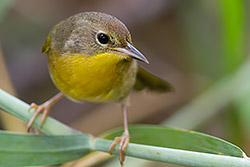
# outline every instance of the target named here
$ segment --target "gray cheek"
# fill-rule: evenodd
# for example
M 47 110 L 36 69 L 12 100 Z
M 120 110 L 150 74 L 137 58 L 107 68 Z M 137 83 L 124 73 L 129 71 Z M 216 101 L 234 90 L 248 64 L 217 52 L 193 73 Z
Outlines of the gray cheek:
M 80 53 L 82 49 L 83 50 L 85 48 L 81 40 L 78 39 L 74 41 L 74 51 L 78 53 Z

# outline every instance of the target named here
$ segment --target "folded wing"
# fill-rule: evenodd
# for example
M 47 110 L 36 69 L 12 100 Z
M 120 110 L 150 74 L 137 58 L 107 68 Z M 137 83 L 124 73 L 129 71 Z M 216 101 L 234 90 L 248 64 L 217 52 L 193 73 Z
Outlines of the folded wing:
M 134 90 L 139 91 L 143 89 L 145 89 L 156 92 L 160 92 L 161 93 L 173 91 L 173 87 L 167 82 L 154 75 L 140 67 L 138 67 L 137 78 L 136 77 L 136 82 L 134 86 Z

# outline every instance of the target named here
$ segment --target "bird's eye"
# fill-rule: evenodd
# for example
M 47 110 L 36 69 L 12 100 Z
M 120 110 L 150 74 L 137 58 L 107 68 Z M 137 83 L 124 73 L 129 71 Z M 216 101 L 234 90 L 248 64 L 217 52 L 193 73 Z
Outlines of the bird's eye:
M 106 34 L 102 33 L 98 33 L 100 34 L 97 34 L 97 37 L 98 41 L 102 44 L 107 44 L 109 42 L 109 38 Z

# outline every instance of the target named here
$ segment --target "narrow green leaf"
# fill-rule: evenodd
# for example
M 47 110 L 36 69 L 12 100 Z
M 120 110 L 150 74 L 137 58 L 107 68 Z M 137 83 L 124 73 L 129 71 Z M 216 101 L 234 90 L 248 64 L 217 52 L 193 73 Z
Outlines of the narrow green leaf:
M 222 30 L 222 51 L 224 59 L 225 67 L 226 72 L 230 72 L 236 69 L 242 62 L 243 61 L 246 54 L 244 53 L 246 45 L 246 37 L 245 39 L 246 34 L 245 27 L 246 27 L 245 23 L 245 17 L 246 13 L 244 3 L 245 5 L 245 1 L 241 0 L 222 0 L 218 1 L 220 9 L 221 14 Z
M 81 134 L 71 135 L 63 135 L 65 136 L 60 135 L 50 136 L 29 134 L 13 133 L 4 131 L 0 131 L 0 166 L 9 167 L 18 166 L 47 165 L 51 165 L 58 164 L 75 160 L 80 158 L 85 155 L 89 153 L 90 149 L 90 143 L 91 135 L 86 134 L 82 135 Z
M 150 125 L 135 125 L 129 127 L 130 137 L 131 144 L 133 143 L 163 147 L 178 149 L 183 150 L 199 152 L 215 154 L 221 155 L 225 155 L 237 157 L 243 157 L 244 153 L 241 149 L 234 145 L 221 139 L 204 134 L 192 131 L 188 131 L 179 129 L 165 127 Z M 114 137 L 122 135 L 123 129 L 122 128 L 110 131 L 103 135 L 105 139 L 114 139 Z

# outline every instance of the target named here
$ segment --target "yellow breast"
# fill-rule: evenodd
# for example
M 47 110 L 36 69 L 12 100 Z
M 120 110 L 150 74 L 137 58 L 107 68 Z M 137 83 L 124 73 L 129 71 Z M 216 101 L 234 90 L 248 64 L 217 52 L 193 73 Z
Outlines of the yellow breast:
M 105 53 L 87 57 L 79 54 L 71 55 L 66 55 L 61 56 L 52 52 L 48 56 L 48 61 L 50 73 L 51 77 L 57 88 L 69 98 L 77 101 L 82 100 L 94 102 L 109 102 L 111 101 L 118 102 L 122 100 L 128 96 L 135 82 L 137 67 L 136 61 L 130 58 L 128 58 L 122 55 Z

